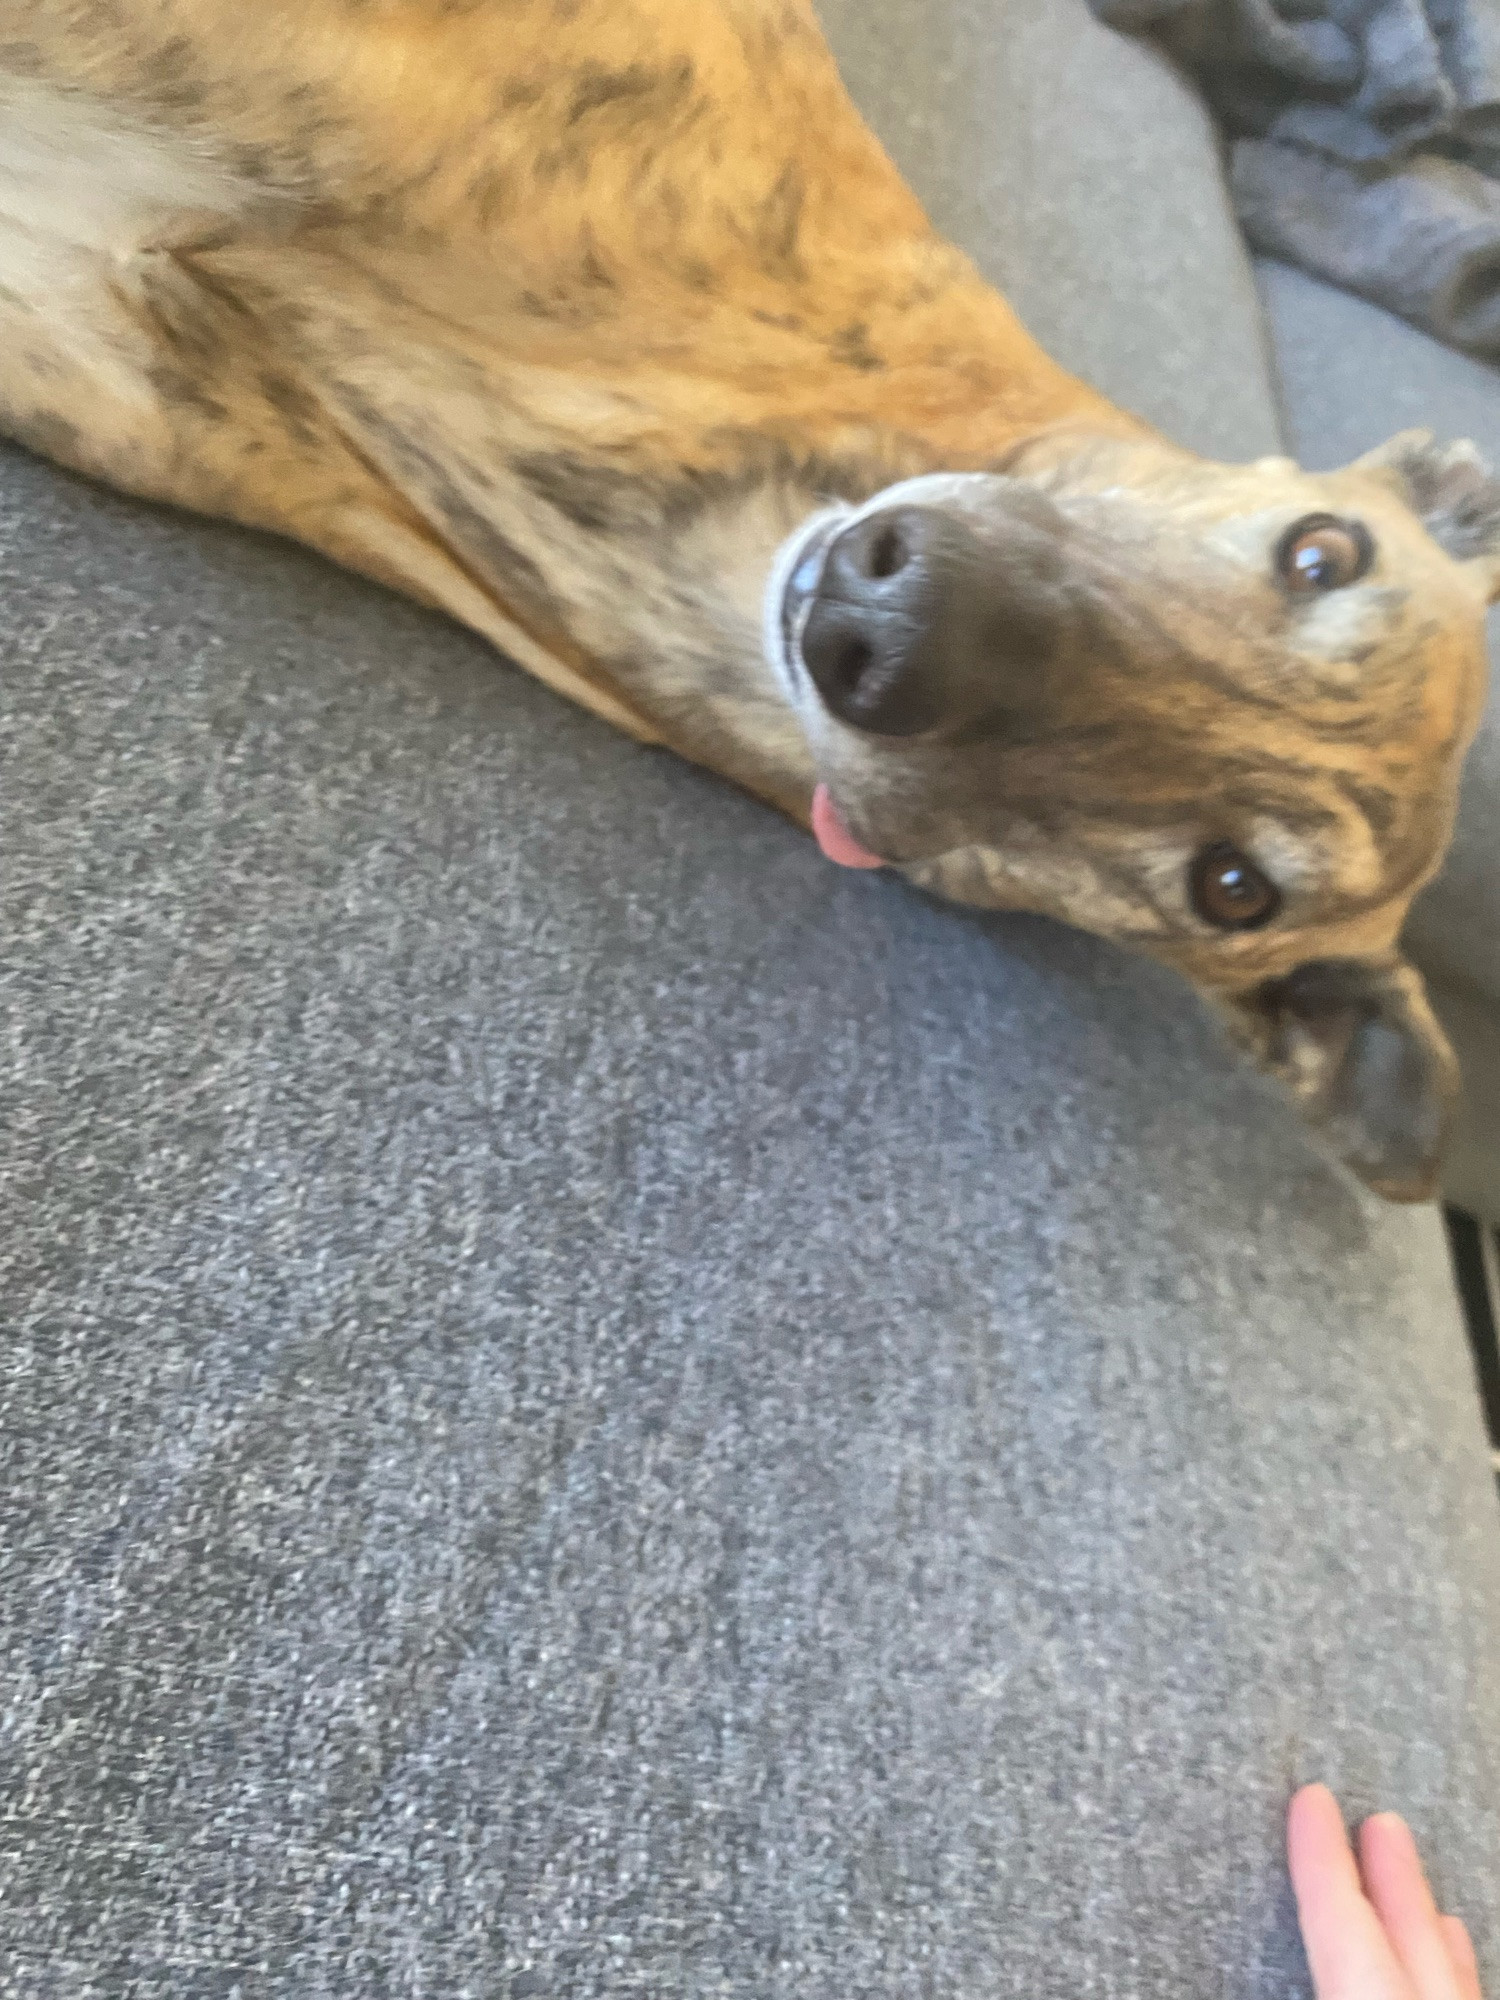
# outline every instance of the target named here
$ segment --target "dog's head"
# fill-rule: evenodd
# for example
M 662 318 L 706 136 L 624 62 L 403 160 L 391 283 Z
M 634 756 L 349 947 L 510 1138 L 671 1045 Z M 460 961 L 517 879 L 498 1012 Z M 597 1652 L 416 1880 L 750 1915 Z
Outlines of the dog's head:
M 1438 866 L 1451 832 L 1460 767 L 1484 700 L 1483 608 L 1500 590 L 1500 491 L 1471 451 L 1410 432 L 1337 474 L 1309 475 L 1281 458 L 1237 468 L 1208 464 L 1159 443 L 1050 435 L 1021 450 L 996 473 L 921 476 L 806 522 L 780 552 L 767 596 L 766 645 L 806 733 L 823 784 L 814 821 L 835 858 L 891 862 L 921 884 L 970 903 L 1037 909 L 1144 950 L 1183 971 L 1228 1017 L 1238 1037 L 1287 1082 L 1358 1173 L 1395 1199 L 1431 1193 L 1456 1080 L 1454 1061 L 1397 941 L 1412 897 Z

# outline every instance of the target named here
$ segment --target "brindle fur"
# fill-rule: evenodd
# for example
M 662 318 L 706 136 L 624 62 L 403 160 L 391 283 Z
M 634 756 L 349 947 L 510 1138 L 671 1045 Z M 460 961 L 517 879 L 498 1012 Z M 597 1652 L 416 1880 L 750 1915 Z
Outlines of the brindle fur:
M 973 902 L 1042 909 L 1143 948 L 1193 978 L 1373 1184 L 1398 1197 L 1430 1190 L 1453 1063 L 1397 944 L 1410 899 L 1440 862 L 1485 679 L 1480 613 L 1496 582 L 1497 494 L 1468 458 L 1409 437 L 1341 474 L 1310 478 L 1286 460 L 1212 466 L 1170 445 L 1052 364 L 961 254 L 936 234 L 849 102 L 804 0 L 0 0 L 0 427 L 67 464 L 136 492 L 289 534 L 458 616 L 596 713 L 725 773 L 805 821 L 815 779 L 830 782 L 854 831 L 922 883 Z M 761 599 L 776 549 L 815 509 L 956 471 L 990 473 L 955 499 L 1003 546 L 1007 521 L 1043 502 L 1064 525 L 1064 637 L 1026 711 L 988 729 L 892 743 L 857 736 L 790 694 L 761 648 Z M 1268 550 L 1287 521 L 1318 510 L 1360 514 L 1381 551 L 1368 584 L 1313 605 L 1290 602 L 1272 579 Z M 1283 875 L 1286 914 L 1263 932 L 1221 936 L 1194 918 L 1182 889 L 1187 854 L 1211 837 L 1235 838 Z

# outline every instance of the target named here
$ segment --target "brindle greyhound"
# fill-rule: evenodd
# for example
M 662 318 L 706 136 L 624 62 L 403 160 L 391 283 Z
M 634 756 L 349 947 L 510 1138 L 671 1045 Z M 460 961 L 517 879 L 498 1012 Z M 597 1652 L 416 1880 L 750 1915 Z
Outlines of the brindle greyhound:
M 0 426 L 40 451 L 130 490 L 289 534 L 458 616 L 546 681 L 617 724 L 721 771 L 811 825 L 835 860 L 880 864 L 964 902 L 1043 910 L 1146 951 L 1194 980 L 1373 1187 L 1409 1199 L 1432 1189 L 1455 1066 L 1397 941 L 1412 896 L 1441 861 L 1486 676 L 1481 612 L 1500 586 L 1500 496 L 1471 451 L 1408 433 L 1338 474 L 1309 477 L 1284 458 L 1226 467 L 1176 448 L 1054 366 L 960 253 L 936 234 L 846 97 L 807 0 L 0 0 Z

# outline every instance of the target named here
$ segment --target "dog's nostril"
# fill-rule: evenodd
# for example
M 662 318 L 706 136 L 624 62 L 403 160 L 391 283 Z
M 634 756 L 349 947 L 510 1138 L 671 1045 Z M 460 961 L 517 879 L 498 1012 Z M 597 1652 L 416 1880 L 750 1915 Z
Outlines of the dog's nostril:
M 896 574 L 905 566 L 907 559 L 906 546 L 898 528 L 891 523 L 883 527 L 871 546 L 869 553 L 868 572 L 873 579 L 884 580 Z
M 852 636 L 838 647 L 829 663 L 830 691 L 847 697 L 855 695 L 873 660 L 873 650 L 865 640 Z

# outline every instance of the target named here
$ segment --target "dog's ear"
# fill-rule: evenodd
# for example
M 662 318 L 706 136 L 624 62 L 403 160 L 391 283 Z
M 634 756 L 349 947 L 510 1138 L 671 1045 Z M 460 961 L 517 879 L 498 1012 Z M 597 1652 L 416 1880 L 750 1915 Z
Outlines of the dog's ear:
M 1285 1083 L 1307 1116 L 1324 1134 L 1346 1164 L 1377 1193 L 1396 1201 L 1422 1201 L 1434 1194 L 1459 1082 L 1457 1062 L 1431 1010 L 1420 976 L 1405 961 L 1318 960 L 1234 998 L 1230 1006 L 1231 1026 L 1260 1062 Z
M 1438 543 L 1458 561 L 1476 566 L 1491 601 L 1500 595 L 1500 481 L 1492 476 L 1476 447 L 1467 440 L 1440 446 L 1429 431 L 1411 430 L 1397 434 L 1384 445 L 1356 461 L 1352 469 L 1382 475 L 1392 481 Z

